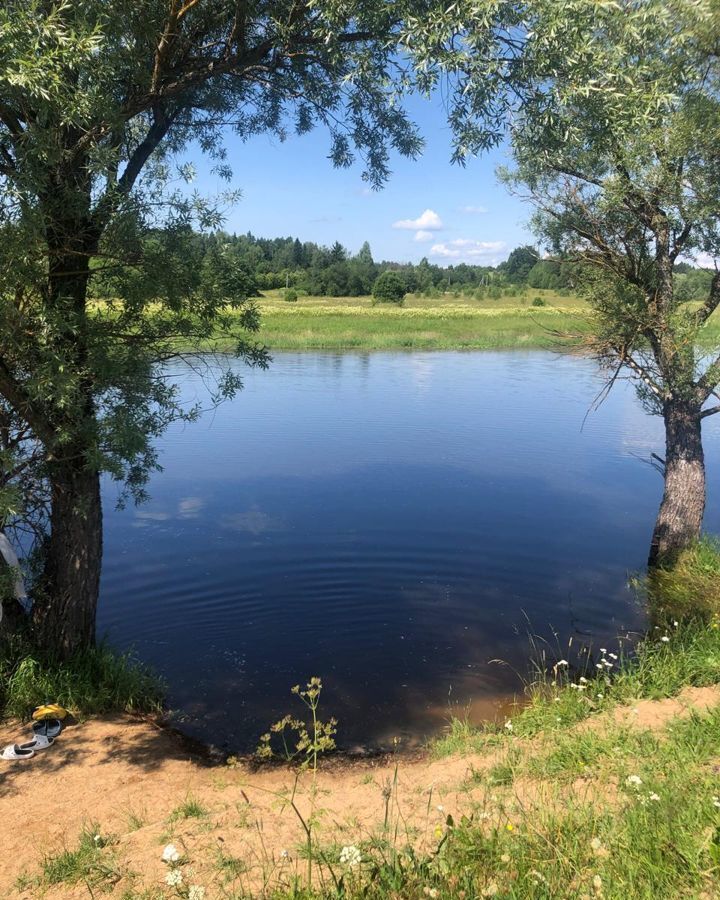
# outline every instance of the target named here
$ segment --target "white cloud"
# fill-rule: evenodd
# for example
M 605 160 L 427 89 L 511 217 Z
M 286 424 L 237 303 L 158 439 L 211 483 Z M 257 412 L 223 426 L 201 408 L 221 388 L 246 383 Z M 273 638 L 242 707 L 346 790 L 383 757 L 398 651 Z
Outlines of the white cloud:
M 434 244 L 430 251 L 431 255 L 447 259 L 462 260 L 473 262 L 482 262 L 486 264 L 494 264 L 508 247 L 504 241 L 480 241 L 468 239 L 457 239 L 452 241 Z
M 421 231 L 437 231 L 442 230 L 444 226 L 438 214 L 434 210 L 426 209 L 417 219 L 405 219 L 394 222 L 392 227 L 398 229 Z
M 432 231 L 425 230 L 418 230 L 413 238 L 417 242 L 427 242 L 432 240 L 434 236 Z
M 468 205 L 460 208 L 460 211 L 467 214 L 483 214 L 489 211 L 486 207 L 479 205 Z

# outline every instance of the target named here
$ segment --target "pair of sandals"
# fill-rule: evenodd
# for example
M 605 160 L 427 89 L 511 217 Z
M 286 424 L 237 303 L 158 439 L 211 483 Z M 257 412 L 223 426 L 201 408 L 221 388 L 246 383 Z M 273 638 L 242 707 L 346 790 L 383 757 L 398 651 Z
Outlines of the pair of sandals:
M 60 733 L 63 727 L 61 719 L 45 718 L 41 720 L 33 722 L 32 728 L 33 736 L 31 740 L 23 743 L 7 745 L 2 751 L 0 758 L 7 760 L 22 760 L 32 758 L 38 750 L 46 749 L 53 744 L 55 739 Z

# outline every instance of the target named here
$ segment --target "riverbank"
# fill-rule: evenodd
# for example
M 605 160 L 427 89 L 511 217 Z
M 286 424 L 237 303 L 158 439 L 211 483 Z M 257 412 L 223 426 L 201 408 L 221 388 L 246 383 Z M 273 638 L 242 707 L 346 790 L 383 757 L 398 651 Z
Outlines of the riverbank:
M 272 349 L 295 350 L 417 350 L 536 348 L 566 347 L 578 341 L 568 336 L 588 331 L 587 308 L 577 298 L 561 297 L 550 292 L 536 291 L 530 296 L 479 301 L 448 295 L 435 299 L 409 295 L 402 308 L 387 304 L 372 306 L 370 298 L 301 298 L 295 302 L 285 302 L 280 295 L 269 293 L 258 301 L 261 315 L 260 340 Z M 532 300 L 541 299 L 544 306 L 532 306 Z
M 622 898 L 715 897 L 720 889 L 720 802 L 717 798 L 720 732 L 720 631 L 716 621 L 656 628 L 631 661 L 614 660 L 606 653 L 581 676 L 561 660 L 531 689 L 525 706 L 507 720 L 476 730 L 457 720 L 421 757 L 388 756 L 340 766 L 327 759 L 316 775 L 284 766 L 258 767 L 247 762 L 198 755 L 151 719 L 120 715 L 98 717 L 67 728 L 54 746 L 26 763 L 4 764 L 0 774 L 0 815 L 7 824 L 0 864 L 0 893 L 9 898 L 56 900 L 100 895 L 131 900 L 190 897 L 208 900 L 254 897 L 291 898 L 369 897 L 373 898 L 588 897 Z M 8 721 L 0 733 L 4 743 L 17 738 L 19 725 Z M 161 858 L 165 846 L 173 844 L 178 858 L 168 863 Z
M 272 350 L 365 350 L 433 350 L 574 349 L 591 330 L 589 306 L 578 297 L 560 295 L 552 291 L 530 290 L 513 297 L 480 300 L 448 294 L 438 298 L 408 295 L 402 308 L 387 303 L 373 306 L 370 297 L 348 298 L 302 297 L 293 302 L 284 301 L 282 291 L 266 292 L 257 302 L 261 315 L 261 326 L 257 338 Z M 716 314 L 704 328 L 702 344 L 712 345 L 720 340 L 720 317 Z M 233 337 L 219 336 L 211 344 L 218 350 L 230 350 L 234 345 Z

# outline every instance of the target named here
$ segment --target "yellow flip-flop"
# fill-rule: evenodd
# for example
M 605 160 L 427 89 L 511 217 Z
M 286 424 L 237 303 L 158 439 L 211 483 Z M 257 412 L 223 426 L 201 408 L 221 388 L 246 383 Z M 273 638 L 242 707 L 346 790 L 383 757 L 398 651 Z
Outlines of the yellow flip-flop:
M 39 706 L 32 712 L 32 719 L 38 721 L 50 718 L 58 719 L 62 720 L 68 715 L 68 711 L 58 704 L 51 704 L 53 703 Z

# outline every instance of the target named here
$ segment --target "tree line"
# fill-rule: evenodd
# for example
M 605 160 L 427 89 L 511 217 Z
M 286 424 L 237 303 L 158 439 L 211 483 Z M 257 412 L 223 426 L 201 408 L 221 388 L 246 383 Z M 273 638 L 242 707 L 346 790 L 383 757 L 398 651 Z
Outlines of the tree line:
M 511 251 L 507 259 L 496 266 L 485 266 L 462 263 L 443 266 L 430 263 L 425 256 L 417 264 L 385 260 L 375 263 L 369 242 L 364 242 L 359 251 L 354 255 L 337 240 L 329 247 L 294 237 L 261 238 L 249 232 L 239 235 L 220 230 L 210 233 L 193 232 L 182 251 L 182 258 L 191 271 L 195 272 L 200 282 L 214 280 L 217 268 L 231 261 L 245 273 L 248 281 L 243 287 L 251 296 L 267 290 L 290 289 L 291 298 L 300 293 L 311 296 L 356 297 L 371 295 L 378 276 L 387 270 L 399 274 L 405 292 L 439 298 L 443 293 L 460 293 L 481 299 L 515 295 L 525 288 L 556 291 L 565 295 L 577 288 L 581 276 L 576 262 L 543 256 L 538 247 L 531 245 L 520 246 Z M 673 266 L 677 295 L 686 301 L 701 300 L 711 285 L 712 271 L 694 266 L 686 261 Z M 105 282 L 106 293 L 112 290 L 112 282 Z

